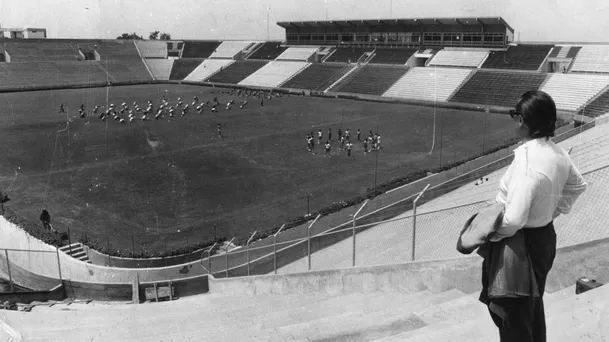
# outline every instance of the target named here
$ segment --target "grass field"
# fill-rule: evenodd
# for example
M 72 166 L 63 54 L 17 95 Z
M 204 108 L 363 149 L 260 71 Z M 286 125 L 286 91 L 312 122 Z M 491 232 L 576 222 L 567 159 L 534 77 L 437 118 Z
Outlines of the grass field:
M 142 246 L 157 250 L 165 248 L 165 236 L 169 248 L 213 236 L 215 224 L 219 236 L 241 236 L 282 223 L 285 219 L 307 213 L 307 194 L 312 212 L 333 202 L 355 197 L 374 187 L 376 154 L 364 154 L 361 144 L 354 144 L 352 158 L 338 148 L 336 129 L 350 128 L 353 133 L 359 128 L 365 136 L 369 130 L 378 130 L 382 137 L 383 148 L 378 155 L 378 184 L 420 169 L 440 166 L 440 145 L 443 164 L 481 153 L 483 142 L 487 150 L 503 143 L 514 134 L 510 116 L 484 113 L 349 100 L 287 96 L 266 100 L 263 107 L 258 99 L 248 98 L 249 104 L 241 111 L 236 104 L 228 113 L 221 104 L 219 113 L 211 114 L 208 108 L 202 116 L 193 111 L 186 116 L 121 125 L 110 119 L 106 124 L 91 114 L 86 120 L 78 117 L 77 108 L 83 103 L 90 109 L 95 105 L 106 106 L 106 88 L 87 89 L 0 94 L 0 189 L 6 189 L 11 199 L 8 206 L 22 216 L 37 222 L 41 207 L 46 206 L 51 213 L 54 226 L 61 231 L 84 232 L 103 241 L 109 240 L 113 248 L 131 248 L 131 235 L 135 236 L 136 250 Z M 203 102 L 217 95 L 222 104 L 234 98 L 238 104 L 245 99 L 218 93 L 224 90 L 197 86 L 147 85 L 109 88 L 109 101 L 114 104 L 153 101 L 157 108 L 164 93 L 173 104 L 180 95 L 188 104 L 196 94 Z M 317 155 L 308 154 L 304 136 L 321 128 L 326 138 L 329 126 L 333 129 L 332 157 L 324 157 L 321 146 L 316 146 Z M 66 103 L 73 121 L 66 129 L 66 115 L 56 113 L 60 103 Z M 147 130 L 151 140 L 160 140 L 162 144 L 155 154 L 146 140 Z M 437 121 L 435 147 L 431 154 L 434 132 L 434 112 Z M 222 124 L 224 138 L 216 137 L 217 123 Z

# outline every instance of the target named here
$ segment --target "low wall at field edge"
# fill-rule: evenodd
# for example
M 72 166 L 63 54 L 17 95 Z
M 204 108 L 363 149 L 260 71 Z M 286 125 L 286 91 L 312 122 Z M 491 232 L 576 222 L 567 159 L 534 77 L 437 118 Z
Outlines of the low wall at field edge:
M 341 294 L 399 290 L 414 291 L 428 290 L 435 293 L 455 289 L 468 293 L 472 293 L 481 290 L 481 268 L 482 258 L 474 254 L 475 256 L 464 258 L 384 265 L 277 275 L 264 275 L 218 279 L 209 277 L 209 292 L 214 294 L 233 295 L 261 295 L 276 294 L 280 295 L 314 293 Z M 584 276 L 591 277 L 602 283 L 609 283 L 609 256 L 606 252 L 609 247 L 609 239 L 604 239 L 573 246 L 560 248 L 557 252 L 553 267 L 548 276 L 546 287 L 546 292 L 553 292 L 575 284 L 577 279 Z
M 49 278 L 59 279 L 58 262 L 61 268 L 61 275 L 64 280 L 68 279 L 75 282 L 119 284 L 130 284 L 137 274 L 141 282 L 188 278 L 206 274 L 199 261 L 195 262 L 168 267 L 154 268 L 116 268 L 90 264 L 82 262 L 31 236 L 19 227 L 0 216 L 0 234 L 3 238 L 0 248 L 26 250 L 21 252 L 9 251 L 9 257 L 11 265 L 15 265 L 36 275 Z M 17 284 L 21 284 L 22 279 L 13 278 Z M 31 252 L 27 251 L 47 251 L 51 253 Z
M 200 261 L 203 254 L 208 255 L 204 252 L 209 248 L 205 248 L 186 254 L 160 258 L 148 258 L 144 259 L 132 258 L 127 258 L 111 256 L 102 253 L 86 246 L 83 246 L 91 263 L 96 265 L 123 268 L 151 268 L 164 267 L 183 264 L 198 261 Z

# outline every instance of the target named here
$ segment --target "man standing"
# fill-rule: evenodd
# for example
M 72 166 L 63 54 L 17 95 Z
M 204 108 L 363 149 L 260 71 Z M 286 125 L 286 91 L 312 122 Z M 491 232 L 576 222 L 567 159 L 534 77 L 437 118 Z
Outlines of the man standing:
M 51 218 L 49 212 L 45 209 L 47 208 L 43 208 L 42 212 L 40 216 L 40 221 L 41 219 L 44 228 L 50 230 L 52 229 L 51 222 Z
M 348 157 L 351 157 L 352 143 L 348 141 L 346 145 L 347 151 L 348 153 Z
M 325 154 L 326 156 L 330 156 L 330 150 L 331 146 L 329 141 L 326 141 L 325 146 Z
M 322 131 L 320 128 L 318 131 L 318 144 L 321 144 L 322 143 L 323 135 Z
M 357 130 L 357 141 L 359 142 L 360 140 L 361 132 L 359 128 Z

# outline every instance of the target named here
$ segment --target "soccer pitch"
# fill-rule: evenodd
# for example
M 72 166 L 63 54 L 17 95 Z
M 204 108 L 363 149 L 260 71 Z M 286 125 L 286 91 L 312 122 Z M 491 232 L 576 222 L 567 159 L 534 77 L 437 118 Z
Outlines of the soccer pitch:
M 443 164 L 475 155 L 501 144 L 514 135 L 510 116 L 485 113 L 397 104 L 286 95 L 265 100 L 262 107 L 259 99 L 226 95 L 228 89 L 181 85 L 144 85 L 105 88 L 7 93 L 0 94 L 0 187 L 12 197 L 7 206 L 22 216 L 36 222 L 43 206 L 50 211 L 54 228 L 66 232 L 68 225 L 73 233 L 84 233 L 111 244 L 113 248 L 131 248 L 131 235 L 135 236 L 136 249 L 163 250 L 167 236 L 168 247 L 175 247 L 217 235 L 241 237 L 280 224 L 288 218 L 305 214 L 309 197 L 311 213 L 332 203 L 364 194 L 367 188 L 374 188 L 376 153 L 365 154 L 361 142 L 357 142 L 356 130 L 361 129 L 363 141 L 370 130 L 381 134 L 382 148 L 378 153 L 377 183 L 382 183 L 420 169 L 440 167 L 440 146 Z M 118 107 L 123 101 L 132 107 L 135 100 L 144 108 L 150 99 L 157 109 L 163 95 L 174 105 L 179 97 L 189 105 L 197 95 L 201 101 L 211 101 L 216 95 L 221 104 L 217 113 L 211 113 L 209 104 L 201 115 L 194 108 L 183 118 L 178 110 L 173 118 L 143 120 L 121 124 L 111 118 L 104 122 L 90 112 L 97 105 L 104 111 L 108 101 Z M 313 131 L 317 144 L 317 130 L 322 129 L 324 142 L 328 135 L 328 128 L 332 128 L 331 157 L 324 156 L 323 145 L 315 145 L 314 155 L 307 151 L 306 134 Z M 352 157 L 339 148 L 337 128 L 351 129 Z M 81 118 L 77 113 L 81 103 L 86 106 L 87 118 Z M 57 112 L 61 103 L 65 104 L 69 115 Z M 230 111 L 226 111 L 226 102 L 236 100 Z M 217 135 L 217 124 L 222 126 L 222 138 Z M 246 99 L 249 103 L 242 109 L 238 108 Z

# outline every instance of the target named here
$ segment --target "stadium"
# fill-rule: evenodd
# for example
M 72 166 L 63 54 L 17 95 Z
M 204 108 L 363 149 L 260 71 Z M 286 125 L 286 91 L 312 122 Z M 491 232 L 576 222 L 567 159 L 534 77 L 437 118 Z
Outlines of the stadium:
M 519 145 L 510 111 L 526 91 L 539 89 L 554 98 L 558 114 L 555 143 L 570 154 L 589 186 L 570 213 L 555 219 L 558 251 L 546 285 L 545 302 L 549 341 L 600 341 L 608 337 L 607 288 L 581 292 L 575 281 L 584 276 L 607 283 L 606 177 L 608 177 L 609 45 L 604 43 L 522 42 L 504 17 L 459 17 L 278 21 L 284 40 L 187 39 L 105 39 L 49 38 L 43 29 L 1 29 L 0 46 L 0 212 L 0 337 L 7 340 L 189 340 L 282 341 L 293 340 L 356 341 L 496 341 L 497 330 L 479 299 L 482 257 L 460 254 L 454 247 L 466 220 L 489 204 Z

